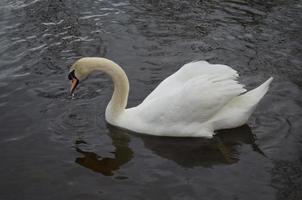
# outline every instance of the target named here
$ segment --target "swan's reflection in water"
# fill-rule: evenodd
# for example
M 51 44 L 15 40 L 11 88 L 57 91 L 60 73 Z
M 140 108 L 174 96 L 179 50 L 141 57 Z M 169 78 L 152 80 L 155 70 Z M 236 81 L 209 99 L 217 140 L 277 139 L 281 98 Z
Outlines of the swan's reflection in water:
M 75 162 L 96 172 L 102 173 L 104 175 L 111 176 L 123 165 L 130 161 L 133 157 L 133 152 L 129 145 L 131 137 L 136 136 L 142 139 L 146 148 L 147 148 L 163 158 L 171 160 L 184 167 L 189 168 L 198 166 L 209 167 L 221 164 L 232 164 L 238 162 L 240 156 L 238 150 L 239 146 L 245 144 L 251 146 L 253 150 L 263 155 L 264 155 L 255 142 L 255 138 L 248 125 L 233 129 L 219 131 L 212 139 L 198 138 L 182 138 L 160 137 L 137 134 L 121 129 L 108 125 L 108 129 L 110 130 L 110 136 L 112 139 L 112 143 L 115 147 L 114 158 L 104 157 L 93 152 L 84 151 L 79 148 L 76 148 L 77 152 L 81 153 L 82 157 L 76 158 Z
M 76 151 L 82 154 L 84 156 L 76 158 L 75 162 L 79 164 L 96 172 L 102 173 L 103 175 L 108 176 L 112 176 L 114 171 L 118 170 L 121 166 L 125 164 L 131 160 L 133 156 L 133 151 L 129 147 L 128 143 L 129 145 L 130 138 L 128 134 L 121 132 L 110 131 L 110 136 L 112 139 L 112 143 L 115 148 L 115 152 L 111 152 L 114 154 L 114 158 L 107 157 L 103 157 L 93 152 L 84 151 L 77 147 L 76 146 Z

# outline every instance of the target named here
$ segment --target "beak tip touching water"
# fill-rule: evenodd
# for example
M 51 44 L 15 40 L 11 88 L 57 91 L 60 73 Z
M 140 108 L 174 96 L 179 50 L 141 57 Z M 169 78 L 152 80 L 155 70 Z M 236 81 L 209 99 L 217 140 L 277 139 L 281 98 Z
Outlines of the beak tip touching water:
M 79 80 L 75 78 L 73 78 L 71 82 L 71 86 L 69 94 L 72 95 L 73 95 L 74 92 L 79 82 Z

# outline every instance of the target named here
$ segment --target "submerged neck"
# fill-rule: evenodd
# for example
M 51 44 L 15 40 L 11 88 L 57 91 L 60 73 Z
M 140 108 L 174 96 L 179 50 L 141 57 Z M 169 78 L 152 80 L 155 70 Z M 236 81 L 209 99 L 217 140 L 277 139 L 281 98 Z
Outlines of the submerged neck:
M 107 121 L 112 124 L 115 125 L 117 119 L 120 115 L 125 109 L 127 105 L 129 89 L 129 84 L 128 79 L 125 73 L 121 67 L 117 64 L 110 60 L 103 58 L 84 58 L 79 60 L 79 62 L 82 62 L 84 73 L 88 74 L 94 71 L 101 71 L 109 75 L 111 78 L 114 84 L 114 91 L 111 99 L 106 109 L 106 113 L 105 116 Z

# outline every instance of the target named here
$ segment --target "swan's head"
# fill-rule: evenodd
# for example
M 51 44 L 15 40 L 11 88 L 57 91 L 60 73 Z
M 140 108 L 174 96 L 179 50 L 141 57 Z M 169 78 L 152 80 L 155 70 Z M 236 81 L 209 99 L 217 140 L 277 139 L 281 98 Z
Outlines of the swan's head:
M 75 70 L 72 70 L 69 72 L 68 79 L 72 81 L 71 82 L 70 94 L 74 94 L 73 93 L 79 83 L 79 79 L 75 76 Z
M 71 67 L 68 75 L 68 79 L 72 81 L 71 82 L 70 94 L 74 94 L 73 93 L 78 85 L 80 81 L 82 81 L 86 79 L 89 74 L 88 68 L 86 67 L 85 66 L 85 61 L 84 59 L 80 59 L 74 63 Z
M 98 71 L 103 72 L 116 79 L 120 78 L 121 80 L 121 77 L 126 80 L 126 83 L 128 81 L 126 76 L 123 71 L 117 64 L 112 61 L 105 58 L 89 57 L 85 57 L 78 60 L 71 66 L 68 77 L 71 82 L 71 86 L 70 93 L 72 94 L 78 85 L 80 81 L 81 81 L 85 80 L 88 76 L 88 75 L 94 71 Z

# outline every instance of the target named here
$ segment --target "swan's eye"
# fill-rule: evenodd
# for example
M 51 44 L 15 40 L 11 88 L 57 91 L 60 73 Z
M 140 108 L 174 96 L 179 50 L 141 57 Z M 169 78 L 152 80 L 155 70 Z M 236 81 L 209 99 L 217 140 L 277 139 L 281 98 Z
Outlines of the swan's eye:
M 69 80 L 76 79 L 77 79 L 75 76 L 75 75 L 74 71 L 76 70 L 73 70 L 69 73 L 68 78 Z

